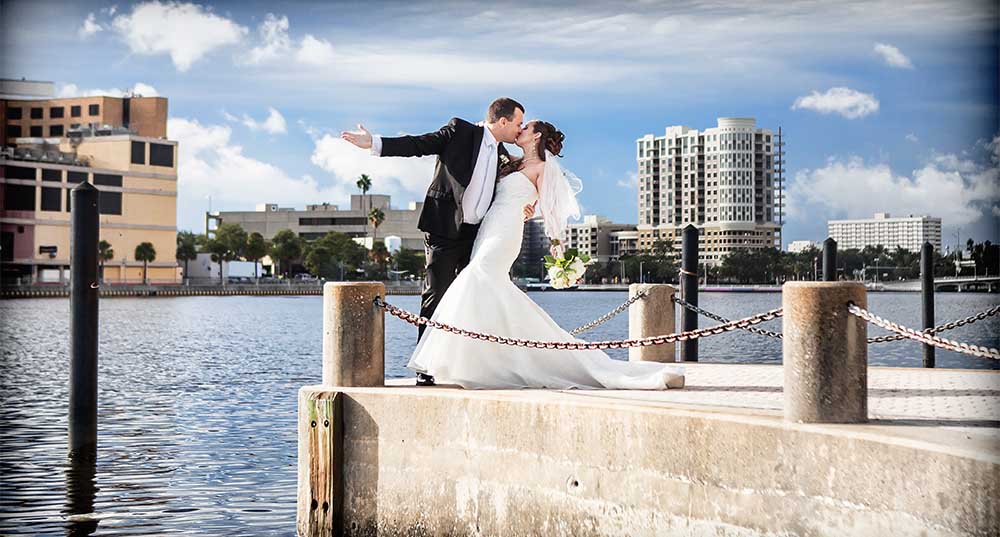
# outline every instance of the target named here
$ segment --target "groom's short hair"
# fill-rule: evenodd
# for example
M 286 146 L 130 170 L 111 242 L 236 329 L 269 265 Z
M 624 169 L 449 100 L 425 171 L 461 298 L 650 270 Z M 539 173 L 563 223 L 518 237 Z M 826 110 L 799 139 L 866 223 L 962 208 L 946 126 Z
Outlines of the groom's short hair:
M 518 102 L 510 98 L 502 97 L 494 100 L 488 108 L 487 117 L 487 122 L 492 123 L 496 123 L 501 117 L 512 121 L 516 109 L 520 109 L 524 114 L 524 107 Z

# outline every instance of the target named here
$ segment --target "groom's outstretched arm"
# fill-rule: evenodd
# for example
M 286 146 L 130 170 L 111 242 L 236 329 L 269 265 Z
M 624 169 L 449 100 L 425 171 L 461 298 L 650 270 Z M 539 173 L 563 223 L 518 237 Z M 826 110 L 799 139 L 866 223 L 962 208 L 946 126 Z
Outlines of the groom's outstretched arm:
M 358 124 L 359 132 L 342 132 L 341 137 L 345 140 L 363 149 L 371 149 L 374 154 L 381 156 L 410 157 L 437 154 L 442 154 L 447 143 L 453 138 L 459 118 L 452 118 L 447 124 L 437 131 L 415 136 L 387 137 L 372 136 L 362 125 Z
M 448 123 L 436 131 L 421 135 L 394 137 L 381 137 L 381 156 L 411 157 L 429 155 L 439 155 L 443 153 L 445 148 L 456 132 L 457 125 L 460 120 L 453 117 Z

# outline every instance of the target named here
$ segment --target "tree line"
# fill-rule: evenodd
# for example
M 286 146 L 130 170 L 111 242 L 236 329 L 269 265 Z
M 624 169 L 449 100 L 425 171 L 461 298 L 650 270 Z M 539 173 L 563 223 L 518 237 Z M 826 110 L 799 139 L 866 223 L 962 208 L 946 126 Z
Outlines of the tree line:
M 783 251 L 777 248 L 751 249 L 737 249 L 730 252 L 715 266 L 698 266 L 699 277 L 711 283 L 730 284 L 779 284 L 786 281 L 822 279 L 822 251 L 813 247 L 796 253 Z M 679 256 L 672 240 L 658 240 L 650 250 L 624 256 L 617 260 L 591 265 L 585 275 L 585 282 L 593 284 L 630 282 L 677 283 L 680 265 Z M 855 249 L 839 250 L 838 255 L 836 280 L 876 281 L 919 278 L 920 272 L 920 253 L 901 248 L 889 249 L 881 245 Z M 934 252 L 934 277 L 980 274 L 1000 274 L 1000 246 L 987 241 L 977 244 L 970 238 L 966 244 L 969 259 L 963 259 L 963 252 L 959 251 L 943 256 L 939 251 Z M 518 263 L 514 269 L 514 275 L 521 277 L 538 277 L 541 273 L 535 266 Z

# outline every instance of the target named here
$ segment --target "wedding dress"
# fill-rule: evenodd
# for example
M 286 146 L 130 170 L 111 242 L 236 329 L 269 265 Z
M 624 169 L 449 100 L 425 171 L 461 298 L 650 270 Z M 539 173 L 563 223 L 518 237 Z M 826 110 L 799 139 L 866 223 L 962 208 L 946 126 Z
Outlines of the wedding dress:
M 663 389 L 684 386 L 682 367 L 653 362 L 628 362 L 613 359 L 600 350 L 561 350 L 518 347 L 467 338 L 438 329 L 428 328 L 420 339 L 408 365 L 410 369 L 433 376 L 438 384 L 456 384 L 466 388 L 490 389 L 519 388 L 548 388 Z M 571 342 L 580 341 L 556 324 L 550 316 L 511 281 L 509 272 L 520 251 L 523 226 L 523 207 L 535 201 L 538 196 L 535 186 L 527 176 L 518 171 L 506 176 L 499 182 L 495 200 L 482 221 L 473 249 L 470 262 L 458 275 L 440 301 L 431 320 L 474 331 L 529 340 Z

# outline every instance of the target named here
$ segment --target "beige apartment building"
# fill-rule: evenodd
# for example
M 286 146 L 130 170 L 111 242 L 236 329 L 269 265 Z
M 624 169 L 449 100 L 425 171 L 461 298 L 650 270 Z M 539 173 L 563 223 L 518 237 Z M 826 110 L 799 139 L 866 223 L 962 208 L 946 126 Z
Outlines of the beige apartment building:
M 123 97 L 93 96 L 88 97 L 36 100 L 6 100 L 6 106 L 0 107 L 0 126 L 2 124 L 4 145 L 17 145 L 17 138 L 57 138 L 69 136 L 72 131 L 86 131 L 93 134 L 99 131 L 109 132 L 113 128 L 124 128 L 134 135 L 149 138 L 166 138 L 167 99 L 162 97 Z
M 104 266 L 105 284 L 142 282 L 142 263 L 133 259 L 136 246 L 143 242 L 153 243 L 158 258 L 149 265 L 148 278 L 152 283 L 180 281 L 176 259 L 177 143 L 166 139 L 166 99 L 119 99 L 107 97 L 90 97 L 80 99 L 0 100 L 0 110 L 4 110 L 5 145 L 0 156 L 0 262 L 4 282 L 64 282 L 69 278 L 70 212 L 70 191 L 81 182 L 90 182 L 100 190 L 100 237 L 110 243 L 115 255 Z M 61 122 L 83 122 L 94 118 L 101 127 L 51 131 L 50 127 Z M 12 126 L 21 129 L 23 136 L 10 136 Z M 30 136 L 37 128 L 41 128 L 44 136 Z M 80 116 L 73 115 L 76 106 L 80 106 Z M 90 104 L 98 106 L 91 115 Z
M 700 131 L 684 126 L 669 126 L 662 137 L 648 134 L 637 140 L 638 185 L 638 249 L 649 250 L 656 240 L 673 239 L 675 248 L 679 250 L 683 228 L 691 224 L 699 228 L 699 262 L 716 266 L 733 249 L 780 248 L 783 219 L 783 141 L 781 132 L 757 127 L 754 118 L 718 118 L 716 127 Z
M 624 231 L 634 231 L 636 226 L 631 224 L 619 224 L 613 223 L 606 217 L 595 215 L 585 215 L 579 223 L 570 223 L 564 233 L 563 241 L 567 249 L 575 248 L 580 252 L 601 263 L 606 263 L 614 258 L 617 258 L 617 254 L 611 243 L 612 233 Z

